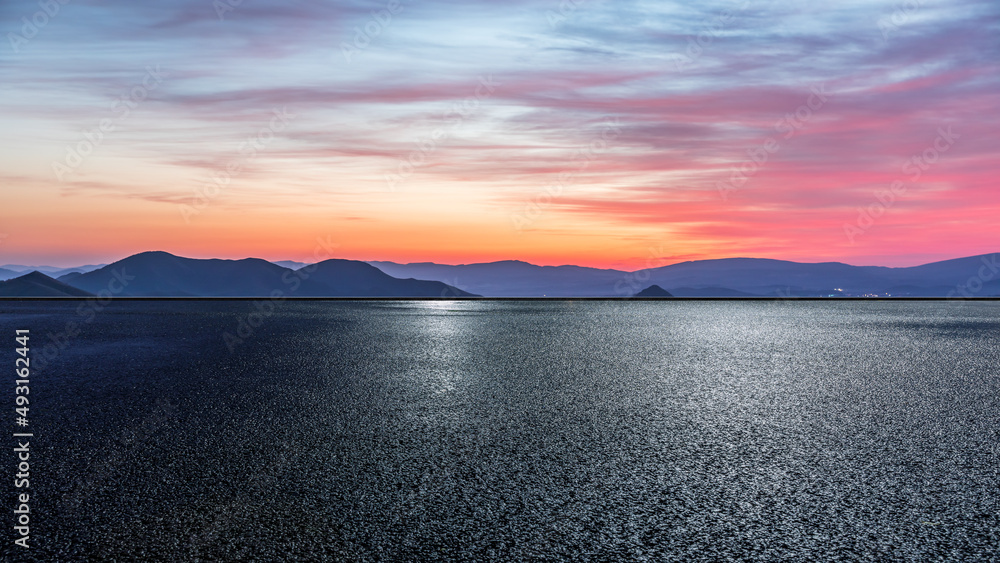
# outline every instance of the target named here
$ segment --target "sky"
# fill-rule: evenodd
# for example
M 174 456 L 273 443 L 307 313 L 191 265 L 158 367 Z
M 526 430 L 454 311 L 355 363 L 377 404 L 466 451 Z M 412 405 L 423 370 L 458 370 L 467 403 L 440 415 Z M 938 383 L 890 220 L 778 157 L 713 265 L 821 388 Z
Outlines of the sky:
M 73 265 L 110 262 L 144 250 L 164 250 L 181 256 L 311 261 L 328 258 L 457 264 L 517 259 L 544 265 L 570 264 L 637 269 L 683 261 L 743 256 L 900 267 L 1000 250 L 1000 4 L 994 0 L 949 1 L 719 2 L 556 0 L 460 1 L 46 0 L 0 2 L 0 263 Z

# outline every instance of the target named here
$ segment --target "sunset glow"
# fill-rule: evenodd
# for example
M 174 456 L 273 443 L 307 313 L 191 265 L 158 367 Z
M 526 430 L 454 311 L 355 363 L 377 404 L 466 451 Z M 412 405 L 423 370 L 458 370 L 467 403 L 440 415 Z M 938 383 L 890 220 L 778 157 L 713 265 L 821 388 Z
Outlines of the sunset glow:
M 412 262 L 468 263 L 504 260 L 636 269 L 686 260 L 740 256 L 903 266 L 1000 250 L 998 169 L 1000 146 L 1000 5 L 993 0 L 953 2 L 856 1 L 792 9 L 775 2 L 503 2 L 215 2 L 198 0 L 174 2 L 71 2 L 40 19 L 38 2 L 4 2 L 0 7 L 4 43 L 0 48 L 0 194 L 0 255 L 5 263 L 71 265 L 108 262 L 154 248 L 184 256 L 309 261 L 321 257 Z

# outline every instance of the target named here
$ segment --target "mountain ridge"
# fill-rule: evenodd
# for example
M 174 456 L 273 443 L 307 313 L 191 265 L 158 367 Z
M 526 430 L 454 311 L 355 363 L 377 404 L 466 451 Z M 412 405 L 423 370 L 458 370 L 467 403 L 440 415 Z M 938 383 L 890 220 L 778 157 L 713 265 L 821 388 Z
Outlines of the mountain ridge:
M 150 251 L 133 255 L 91 272 L 66 274 L 59 281 L 94 294 L 109 293 L 114 296 L 133 297 L 430 297 L 444 296 L 470 297 L 475 295 L 433 280 L 402 280 L 394 278 L 363 262 L 334 259 L 295 270 L 279 266 L 262 259 L 250 258 L 235 260 L 185 258 L 161 251 Z
M 950 293 L 965 296 L 987 296 L 1000 292 L 1000 254 L 987 254 L 948 260 L 910 267 L 855 266 L 839 262 L 804 263 L 768 258 L 749 258 L 743 257 L 681 262 L 632 272 L 574 266 L 537 266 L 519 262 L 515 268 L 505 268 L 505 261 L 462 265 L 445 265 L 430 263 L 403 264 L 383 261 L 369 262 L 393 276 L 418 275 L 422 278 L 444 280 L 465 290 L 495 297 L 535 297 L 550 296 L 573 297 L 628 297 L 651 285 L 658 285 L 676 296 L 728 297 L 737 296 L 783 297 L 788 296 L 883 296 L 948 297 Z
M 540 266 L 519 260 L 453 265 L 424 262 L 405 264 L 383 261 L 366 262 L 336 258 L 294 269 L 255 257 L 235 260 L 185 258 L 162 251 L 150 251 L 136 254 L 89 272 L 73 270 L 54 281 L 90 294 L 145 297 L 266 297 L 275 294 L 305 297 L 568 297 L 632 297 L 653 285 L 676 297 L 988 297 L 1000 294 L 1000 253 L 957 258 L 910 267 L 854 266 L 838 262 L 803 263 L 769 258 L 733 258 L 687 261 L 632 272 L 572 265 Z M 46 281 L 42 293 L 54 291 Z M 304 263 L 283 261 L 293 267 Z
M 5 281 L 0 281 L 0 297 L 92 297 L 93 294 L 61 282 L 43 273 L 37 271 L 33 271 L 27 274 Z

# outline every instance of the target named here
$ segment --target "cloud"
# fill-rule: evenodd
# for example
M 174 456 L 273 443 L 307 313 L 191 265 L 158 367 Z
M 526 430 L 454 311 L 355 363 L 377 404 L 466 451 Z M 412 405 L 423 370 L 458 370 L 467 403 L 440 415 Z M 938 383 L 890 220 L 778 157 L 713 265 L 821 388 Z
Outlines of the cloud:
M 81 2 L 72 2 L 17 55 L 3 54 L 14 82 L 0 90 L 4 129 L 25 131 L 26 142 L 6 141 L 4 152 L 33 158 L 7 157 L 20 185 L 43 185 L 51 176 L 48 163 L 108 115 L 113 101 L 140 80 L 145 66 L 160 64 L 171 75 L 109 138 L 96 157 L 77 193 L 95 198 L 136 198 L 172 205 L 192 189 L 177 178 L 197 178 L 230 162 L 245 139 L 266 124 L 272 109 L 288 107 L 299 116 L 242 175 L 256 200 L 282 210 L 301 196 L 259 186 L 273 180 L 323 193 L 367 189 L 427 139 L 437 139 L 414 189 L 480 191 L 479 200 L 515 210 L 568 169 L 576 170 L 570 186 L 549 205 L 548 212 L 564 221 L 597 220 L 622 230 L 665 225 L 695 242 L 749 236 L 763 249 L 786 245 L 797 233 L 833 229 L 806 242 L 825 245 L 852 211 L 901 175 L 901 164 L 933 142 L 939 127 L 951 127 L 962 137 L 951 153 L 918 181 L 884 224 L 925 233 L 927 222 L 950 232 L 981 221 L 981 208 L 1000 204 L 991 191 L 1000 136 L 995 104 L 1000 88 L 1000 5 L 993 1 L 921 2 L 918 11 L 899 17 L 899 6 L 890 0 L 790 7 L 779 2 L 587 2 L 562 13 L 558 2 L 408 2 L 348 63 L 340 51 L 387 3 L 334 1 L 245 1 L 219 18 L 211 1 Z M 722 202 L 715 187 L 770 137 L 781 144 L 741 190 Z M 148 185 L 126 185 L 114 164 L 125 160 L 173 173 Z M 816 87 L 828 96 L 788 138 L 776 128 L 809 104 Z M 593 144 L 611 119 L 621 132 L 577 171 L 578 153 Z M 35 4 L 3 3 L 0 20 L 5 29 L 16 29 Z M 457 120 L 455 108 L 475 95 L 484 76 L 498 85 Z M 932 207 L 948 214 L 935 222 Z

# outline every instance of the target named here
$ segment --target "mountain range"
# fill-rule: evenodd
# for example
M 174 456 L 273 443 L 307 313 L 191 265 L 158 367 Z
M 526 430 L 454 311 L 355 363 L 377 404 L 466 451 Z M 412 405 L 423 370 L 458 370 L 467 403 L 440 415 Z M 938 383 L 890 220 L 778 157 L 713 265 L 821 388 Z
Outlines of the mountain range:
M 629 297 L 652 285 L 657 285 L 677 297 L 777 297 L 894 296 L 909 297 L 994 296 L 1000 294 L 1000 253 L 956 259 L 908 268 L 857 266 L 840 263 L 802 263 L 770 259 L 736 258 L 685 262 L 632 272 L 571 266 L 538 266 L 518 261 L 508 261 L 454 266 L 429 263 L 402 264 L 391 262 L 369 262 L 390 275 L 443 281 L 467 291 L 494 297 L 546 296 L 583 297 Z
M 7 297 L 87 297 L 93 294 L 58 281 L 40 272 L 35 271 L 10 280 L 0 281 L 0 296 Z
M 11 279 L 35 271 L 42 273 L 52 278 L 57 278 L 66 274 L 74 272 L 88 272 L 97 269 L 107 264 L 93 265 L 87 265 L 70 268 L 64 268 L 48 266 L 31 266 L 15 264 L 7 264 L 0 266 L 0 281 Z
M 275 263 L 253 258 L 233 260 L 183 258 L 164 252 L 144 252 L 110 264 L 69 268 L 44 267 L 59 279 L 40 271 L 26 273 L 13 270 L 19 265 L 6 265 L 0 272 L 10 279 L 0 284 L 0 297 L 74 297 L 109 294 L 126 297 L 472 297 L 628 297 L 639 296 L 712 297 L 834 297 L 838 296 L 899 297 L 1000 296 L 1000 254 L 968 257 L 905 268 L 855 266 L 839 263 L 804 263 L 767 259 L 739 258 L 685 262 L 633 272 L 575 266 L 539 266 L 520 261 L 507 261 L 462 265 L 426 263 L 405 264 L 334 259 L 311 265 L 290 261 Z
M 437 281 L 393 278 L 365 262 L 333 259 L 294 270 L 259 259 L 228 260 L 183 258 L 164 252 L 144 252 L 85 273 L 77 271 L 62 275 L 57 281 L 37 271 L 1 283 L 0 296 L 17 297 L 75 296 L 66 290 L 60 296 L 54 288 L 65 287 L 86 295 L 129 297 L 472 297 L 476 296 Z M 32 284 L 40 287 L 33 295 Z

